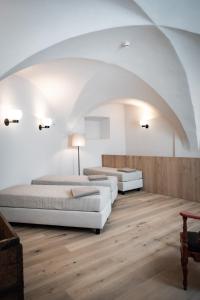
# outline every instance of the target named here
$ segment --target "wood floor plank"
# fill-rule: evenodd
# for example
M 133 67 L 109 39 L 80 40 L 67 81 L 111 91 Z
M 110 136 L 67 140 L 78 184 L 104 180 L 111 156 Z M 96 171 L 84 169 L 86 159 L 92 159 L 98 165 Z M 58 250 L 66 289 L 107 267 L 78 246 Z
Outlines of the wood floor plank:
M 91 231 L 86 229 L 53 227 L 47 226 L 13 225 L 19 235 L 23 244 L 24 254 L 25 299 L 50 300 L 62 299 L 69 300 L 144 300 L 155 300 L 160 299 L 164 300 L 179 299 L 195 300 L 200 299 L 200 265 L 190 262 L 189 267 L 189 290 L 186 292 L 182 290 L 182 275 L 180 266 L 179 235 L 182 225 L 182 221 L 178 214 L 182 209 L 200 213 L 200 203 L 164 196 L 142 192 L 130 192 L 119 196 L 113 207 L 112 213 L 101 235 L 96 235 Z M 200 226 L 197 222 L 189 221 L 189 227 L 196 229 Z

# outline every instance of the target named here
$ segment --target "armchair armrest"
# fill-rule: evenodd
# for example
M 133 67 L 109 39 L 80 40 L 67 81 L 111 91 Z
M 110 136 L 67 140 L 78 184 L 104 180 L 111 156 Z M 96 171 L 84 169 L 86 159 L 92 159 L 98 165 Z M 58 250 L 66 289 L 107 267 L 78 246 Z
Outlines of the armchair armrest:
M 185 211 L 181 211 L 183 212 L 180 212 L 180 215 L 185 218 L 190 218 L 200 220 L 200 215 L 196 215 L 190 212 Z

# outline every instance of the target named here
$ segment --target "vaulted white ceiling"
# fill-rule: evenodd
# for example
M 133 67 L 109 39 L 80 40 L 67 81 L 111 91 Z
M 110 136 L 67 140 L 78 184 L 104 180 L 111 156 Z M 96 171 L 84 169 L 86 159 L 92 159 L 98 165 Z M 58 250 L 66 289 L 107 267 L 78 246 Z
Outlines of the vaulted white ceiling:
M 200 135 L 200 89 L 199 85 L 200 65 L 199 55 L 200 51 L 200 23 L 199 19 L 200 1 L 196 0 L 93 0 L 45 1 L 23 0 L 19 1 L 3 0 L 0 4 L 0 35 L 1 39 L 0 62 L 0 79 L 19 71 L 18 75 L 31 82 L 44 93 L 50 104 L 54 106 L 60 116 L 69 120 L 68 125 L 76 122 L 80 116 L 88 112 L 96 106 L 114 99 L 124 98 L 135 98 L 143 100 L 157 107 L 174 125 L 179 134 L 194 148 L 199 147 Z M 124 49 L 120 46 L 124 40 L 130 41 L 130 46 Z

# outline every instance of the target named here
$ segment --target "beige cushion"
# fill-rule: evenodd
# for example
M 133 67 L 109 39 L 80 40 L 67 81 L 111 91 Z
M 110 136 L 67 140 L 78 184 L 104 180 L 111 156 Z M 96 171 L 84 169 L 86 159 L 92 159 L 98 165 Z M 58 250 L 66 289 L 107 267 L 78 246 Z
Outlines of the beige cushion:
M 39 184 L 43 185 L 47 184 L 48 185 L 73 185 L 80 184 L 82 185 L 87 184 L 89 183 L 88 176 L 64 176 L 50 175 L 46 175 L 32 180 L 31 184 Z
M 136 169 L 126 168 L 119 168 L 121 169 L 117 169 L 117 171 L 122 172 L 131 173 L 132 172 L 136 172 Z

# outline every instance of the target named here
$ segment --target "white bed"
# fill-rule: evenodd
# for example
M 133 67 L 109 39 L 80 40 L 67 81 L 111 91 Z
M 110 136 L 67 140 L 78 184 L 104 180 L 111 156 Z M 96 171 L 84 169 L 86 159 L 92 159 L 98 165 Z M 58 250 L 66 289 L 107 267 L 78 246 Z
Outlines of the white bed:
M 18 185 L 0 191 L 0 211 L 4 214 L 8 221 L 13 222 L 36 224 L 40 224 L 64 226 L 90 228 L 96 229 L 97 234 L 103 228 L 111 212 L 111 195 L 109 187 L 100 187 L 102 186 L 95 187 L 99 190 L 99 195 L 92 195 L 76 198 L 72 198 L 71 190 L 77 186 L 36 185 Z
M 103 174 L 109 176 L 113 176 L 117 177 L 118 181 L 118 190 L 122 192 L 129 191 L 127 190 L 139 189 L 143 187 L 143 182 L 142 171 L 138 170 L 128 172 L 124 172 L 120 171 L 116 168 L 104 167 L 95 167 L 91 168 L 85 168 L 83 171 L 84 174 L 88 176 L 89 175 L 101 175 Z
M 30 184 L 39 185 L 66 185 L 95 186 L 105 186 L 109 187 L 111 191 L 112 203 L 116 200 L 118 194 L 118 190 L 117 179 L 115 176 L 107 176 L 107 180 L 100 180 L 102 179 L 96 180 L 89 180 L 88 176 L 85 175 L 81 176 L 62 176 L 50 175 L 46 175 L 32 180 Z

